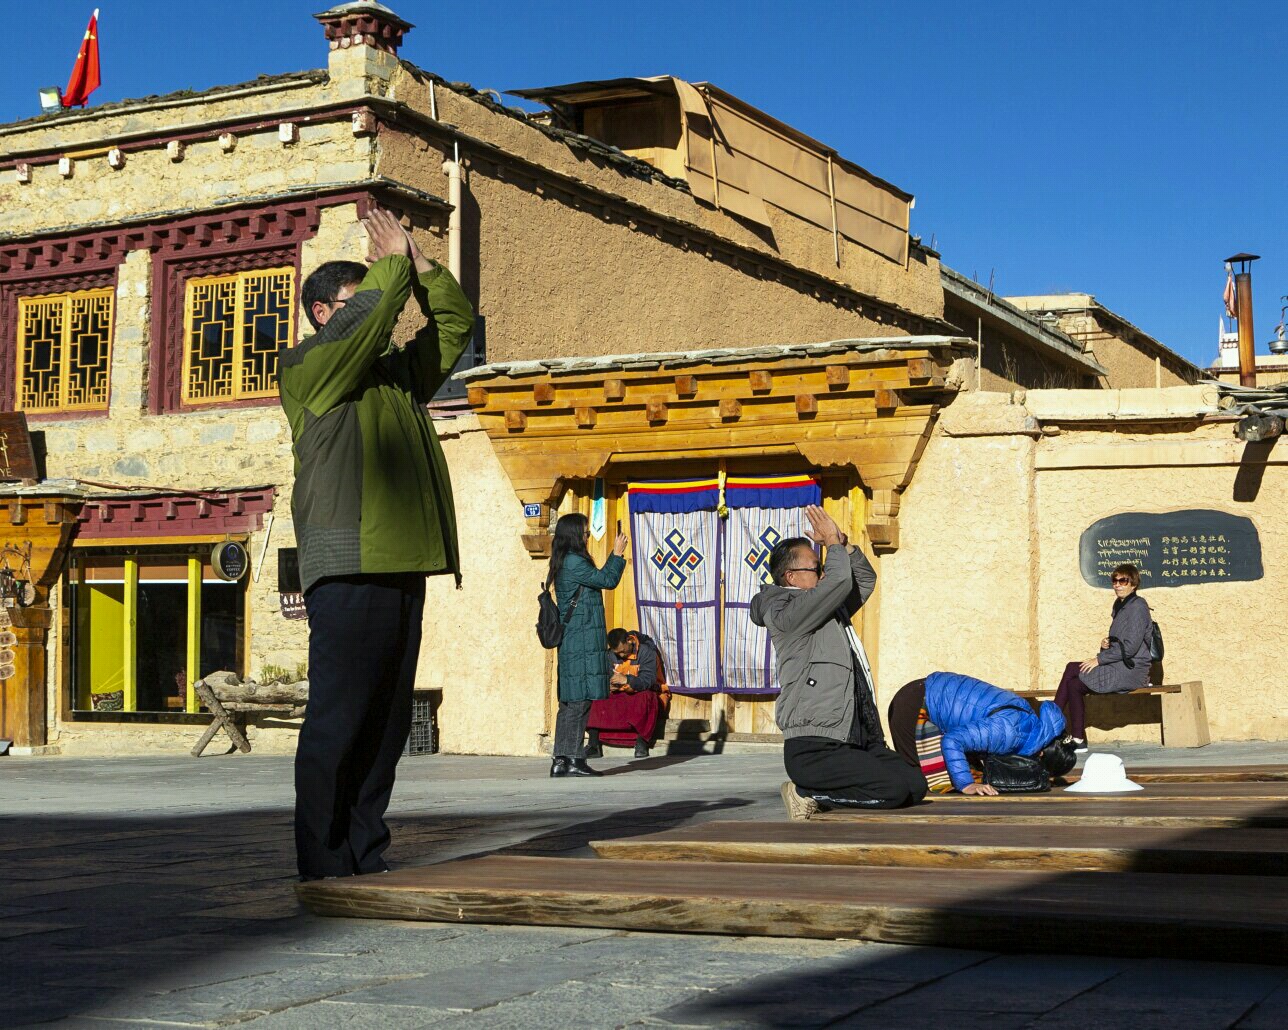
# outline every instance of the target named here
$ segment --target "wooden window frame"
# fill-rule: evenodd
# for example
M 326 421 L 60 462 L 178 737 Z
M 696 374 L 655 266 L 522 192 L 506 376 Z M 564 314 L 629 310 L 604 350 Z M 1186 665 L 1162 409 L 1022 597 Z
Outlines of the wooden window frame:
M 248 272 L 291 268 L 295 278 L 292 318 L 291 346 L 299 341 L 298 309 L 300 288 L 300 242 L 283 246 L 240 249 L 185 258 L 181 255 L 157 255 L 154 259 L 154 287 L 158 303 L 153 304 L 152 353 L 149 406 L 152 413 L 207 411 L 228 408 L 275 406 L 279 403 L 277 395 L 190 401 L 185 399 L 185 378 L 187 366 L 187 294 L 189 281 Z
M 245 284 L 253 277 L 263 274 L 287 274 L 290 278 L 290 295 L 287 313 L 287 337 L 292 347 L 297 342 L 296 313 L 298 307 L 299 277 L 298 269 L 293 264 L 269 268 L 250 268 L 207 276 L 190 276 L 185 281 L 183 334 L 181 342 L 182 355 L 180 389 L 180 403 L 186 407 L 211 407 L 248 400 L 277 400 L 276 384 L 271 390 L 244 392 L 241 385 L 245 343 L 244 336 Z M 231 396 L 193 398 L 189 394 L 192 370 L 193 302 L 192 292 L 197 285 L 232 280 L 234 291 L 234 306 L 232 350 Z
M 14 379 L 14 409 L 32 415 L 58 415 L 80 413 L 108 413 L 110 406 L 110 389 L 116 314 L 115 289 L 110 286 L 96 288 L 19 296 L 17 300 L 17 318 L 14 353 L 15 364 Z M 25 325 L 23 311 L 25 304 L 58 301 L 64 308 L 58 367 L 55 374 L 58 384 L 58 402 L 52 407 L 30 408 L 23 405 L 23 384 L 27 343 L 24 333 Z M 83 297 L 105 297 L 108 301 L 106 351 L 103 374 L 105 378 L 102 400 L 88 403 L 72 403 L 67 400 L 70 382 L 70 361 L 72 330 L 71 307 L 74 300 Z
M 111 289 L 114 295 L 117 288 L 118 266 L 75 274 L 55 274 L 29 279 L 0 281 L 0 409 L 18 411 L 19 385 L 19 301 L 27 298 L 60 295 Z M 117 307 L 113 298 L 108 368 L 108 393 L 105 405 L 91 408 L 80 407 L 60 410 L 27 411 L 27 418 L 32 422 L 70 419 L 107 417 L 110 408 L 112 365 L 117 327 Z

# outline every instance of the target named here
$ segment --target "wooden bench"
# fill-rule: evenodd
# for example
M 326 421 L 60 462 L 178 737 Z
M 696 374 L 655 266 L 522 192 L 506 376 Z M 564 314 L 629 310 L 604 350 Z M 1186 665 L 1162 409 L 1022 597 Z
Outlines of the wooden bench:
M 1188 681 L 1174 684 L 1152 685 L 1122 694 L 1103 695 L 1087 694 L 1088 699 L 1099 696 L 1119 697 L 1147 695 L 1157 695 L 1161 700 L 1163 745 L 1170 747 L 1201 747 L 1210 743 L 1210 732 L 1204 698 L 1202 681 Z M 1056 693 L 1052 688 L 1014 692 L 1027 700 L 1036 701 L 1051 698 Z
M 193 688 L 204 707 L 211 713 L 212 721 L 191 751 L 193 757 L 199 757 L 222 727 L 236 748 L 247 754 L 252 748 L 243 728 L 248 715 L 300 718 L 306 713 L 308 681 L 289 684 L 268 683 L 260 685 L 253 680 L 243 682 L 232 672 L 218 672 L 196 681 Z

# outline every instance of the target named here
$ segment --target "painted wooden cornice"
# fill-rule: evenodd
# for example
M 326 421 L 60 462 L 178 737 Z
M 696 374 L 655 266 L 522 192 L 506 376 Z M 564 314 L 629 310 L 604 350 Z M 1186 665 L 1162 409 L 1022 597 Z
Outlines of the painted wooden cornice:
M 911 337 L 884 346 L 872 340 L 710 352 L 656 355 L 642 354 L 493 366 L 468 371 L 468 399 L 522 503 L 540 507 L 528 520 L 524 543 L 535 557 L 547 553 L 550 514 L 570 480 L 610 475 L 613 464 L 655 462 L 662 477 L 666 461 L 798 455 L 817 467 L 850 467 L 872 494 L 866 528 L 874 548 L 897 549 L 899 494 L 910 481 L 943 400 L 959 388 L 953 365 L 972 351 L 966 339 Z

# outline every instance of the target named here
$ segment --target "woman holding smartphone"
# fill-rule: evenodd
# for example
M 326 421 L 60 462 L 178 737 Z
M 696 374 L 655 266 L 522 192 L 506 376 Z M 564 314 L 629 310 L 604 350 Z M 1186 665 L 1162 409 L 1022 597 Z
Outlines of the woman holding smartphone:
M 602 590 L 616 588 L 624 571 L 627 537 L 618 531 L 612 552 L 602 568 L 596 567 L 587 549 L 591 535 L 587 517 L 576 512 L 560 517 L 555 528 L 547 583 L 553 583 L 564 632 L 558 651 L 558 706 L 550 776 L 602 776 L 586 762 L 584 739 L 592 702 L 609 697 L 610 659 Z

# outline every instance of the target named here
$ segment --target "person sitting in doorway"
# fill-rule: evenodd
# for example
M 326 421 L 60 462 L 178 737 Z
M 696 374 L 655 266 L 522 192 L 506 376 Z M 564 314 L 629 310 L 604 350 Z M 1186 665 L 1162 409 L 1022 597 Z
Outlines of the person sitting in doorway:
M 909 683 L 896 692 L 888 708 L 888 722 L 894 747 L 906 763 L 921 770 L 932 793 L 946 793 L 956 790 L 967 796 L 996 796 L 997 789 L 980 781 L 967 756 L 983 754 L 1037 756 L 1052 779 L 1066 774 L 1077 763 L 1072 743 L 1063 739 L 1065 720 L 1056 704 L 1043 701 L 1037 712 L 1021 697 L 983 681 L 960 674 L 937 672 Z
M 1081 662 L 1071 662 L 1066 665 L 1055 697 L 1055 704 L 1062 708 L 1067 716 L 1069 733 L 1078 753 L 1087 752 L 1085 702 L 1087 693 L 1107 694 L 1126 693 L 1149 685 L 1151 668 L 1150 642 L 1153 632 L 1152 609 L 1137 592 L 1140 582 L 1140 571 L 1136 565 L 1119 564 L 1110 575 L 1115 596 L 1108 635 L 1101 641 L 1097 657 Z
M 587 757 L 602 757 L 602 744 L 634 747 L 634 757 L 647 758 L 659 724 L 664 719 L 669 698 L 661 654 L 654 641 L 638 631 L 615 628 L 607 635 L 607 644 L 617 661 L 609 681 L 610 697 L 592 702 L 588 726 Z
M 790 819 L 808 819 L 822 808 L 890 809 L 921 801 L 927 792 L 925 778 L 886 745 L 877 710 L 872 679 L 866 656 L 849 621 L 874 592 L 876 573 L 860 549 L 850 544 L 833 519 L 813 504 L 804 510 L 811 527 L 807 536 L 784 539 L 773 548 L 768 561 L 772 583 L 766 584 L 751 602 L 751 621 L 767 629 L 774 647 L 780 693 L 774 715 L 784 737 L 784 765 L 789 779 L 780 790 Z M 812 545 L 823 544 L 827 553 L 821 565 Z

